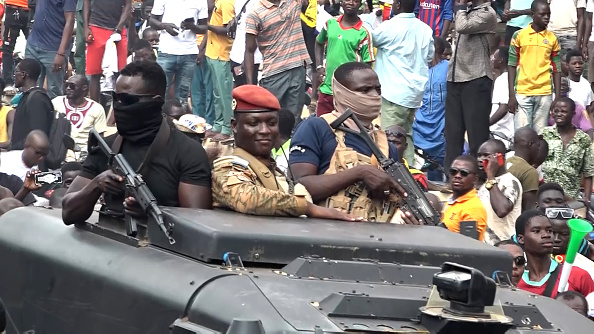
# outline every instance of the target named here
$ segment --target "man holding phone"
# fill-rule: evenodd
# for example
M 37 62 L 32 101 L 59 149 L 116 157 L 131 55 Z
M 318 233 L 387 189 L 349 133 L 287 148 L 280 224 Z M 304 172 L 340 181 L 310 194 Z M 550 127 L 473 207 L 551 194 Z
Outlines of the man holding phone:
M 178 1 L 170 0 L 155 0 L 152 9 L 150 23 L 153 28 L 161 31 L 157 61 L 166 73 L 167 81 L 167 91 L 168 93 L 175 75 L 174 99 L 179 101 L 185 107 L 188 103 L 188 96 L 198 55 L 203 53 L 205 49 L 199 49 L 196 38 L 196 33 L 204 33 L 208 16 L 208 7 L 207 0 L 199 0 L 195 1 L 187 0 Z
M 501 241 L 510 239 L 515 232 L 515 222 L 521 213 L 522 203 L 522 188 L 521 184 L 517 178 L 507 171 L 505 159 L 506 147 L 502 141 L 495 139 L 489 139 L 479 147 L 478 152 L 479 169 L 481 169 L 486 177 L 486 182 L 482 185 L 478 191 L 478 195 L 482 202 L 487 212 L 487 232 L 485 236 L 485 241 L 490 244 L 494 244 Z

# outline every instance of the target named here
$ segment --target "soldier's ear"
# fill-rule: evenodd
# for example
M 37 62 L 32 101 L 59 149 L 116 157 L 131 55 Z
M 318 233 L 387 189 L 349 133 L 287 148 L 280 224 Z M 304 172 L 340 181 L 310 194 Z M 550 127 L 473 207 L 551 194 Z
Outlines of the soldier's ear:
M 233 134 L 236 134 L 237 132 L 237 121 L 235 117 L 234 116 L 231 120 L 231 127 Z

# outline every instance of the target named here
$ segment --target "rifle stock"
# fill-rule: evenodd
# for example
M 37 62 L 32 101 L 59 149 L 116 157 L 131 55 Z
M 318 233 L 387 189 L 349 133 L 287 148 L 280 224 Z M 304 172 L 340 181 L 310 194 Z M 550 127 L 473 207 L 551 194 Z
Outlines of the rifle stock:
M 395 161 L 385 156 L 373 141 L 366 129 L 349 108 L 340 117 L 330 124 L 330 127 L 354 134 L 363 139 L 377 159 L 381 168 L 403 187 L 407 194 L 399 203 L 401 210 L 409 212 L 419 220 L 422 220 L 424 224 L 437 225 L 441 222 L 441 216 L 433 208 L 422 190 L 414 179 L 405 165 Z M 342 125 L 349 117 L 357 126 L 359 131 L 352 130 Z
M 127 189 L 137 201 L 146 215 L 152 217 L 166 236 L 170 244 L 175 244 L 175 239 L 171 236 L 173 225 L 169 223 L 166 228 L 163 218 L 162 213 L 158 206 L 154 196 L 142 178 L 142 176 L 134 171 L 122 154 L 115 154 L 107 144 L 98 132 L 92 129 L 90 133 L 89 146 L 89 152 L 99 150 L 108 157 L 108 166 L 124 176 Z M 126 227 L 128 235 L 135 237 L 137 230 L 137 223 L 135 218 L 131 217 L 126 217 Z

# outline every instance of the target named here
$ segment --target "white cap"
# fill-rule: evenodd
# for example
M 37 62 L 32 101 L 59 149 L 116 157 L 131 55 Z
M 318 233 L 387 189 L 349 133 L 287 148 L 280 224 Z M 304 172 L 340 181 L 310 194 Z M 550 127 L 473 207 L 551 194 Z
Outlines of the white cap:
M 179 120 L 172 120 L 178 130 L 189 133 L 194 133 L 201 134 L 205 132 L 207 125 L 205 119 L 196 115 L 190 114 L 183 114 Z

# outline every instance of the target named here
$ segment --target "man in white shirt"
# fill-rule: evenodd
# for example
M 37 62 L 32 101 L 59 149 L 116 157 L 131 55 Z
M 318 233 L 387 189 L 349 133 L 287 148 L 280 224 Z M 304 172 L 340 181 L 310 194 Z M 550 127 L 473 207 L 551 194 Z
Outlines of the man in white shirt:
M 572 49 L 582 50 L 583 41 L 585 45 L 584 35 L 585 17 L 586 0 L 549 0 L 551 12 L 550 20 L 548 26 L 548 30 L 552 31 L 557 37 L 561 47 L 561 57 L 564 58 L 568 51 Z
M 238 21 L 234 41 L 230 52 L 231 68 L 233 72 L 235 87 L 247 84 L 246 77 L 244 73 L 243 64 L 245 54 L 246 40 L 246 15 L 257 1 L 253 0 L 236 0 L 235 5 L 235 14 Z M 259 68 L 263 60 L 263 57 L 258 47 L 254 53 L 254 73 L 251 84 L 257 85 Z
M 33 168 L 37 167 L 46 157 L 49 151 L 49 142 L 48 138 L 44 132 L 40 130 L 33 130 L 27 135 L 25 142 L 25 148 L 22 150 L 15 150 L 1 153 L 0 158 L 1 162 L 0 167 L 0 172 L 10 175 L 14 175 L 20 178 L 24 182 L 29 171 Z
M 491 57 L 491 63 L 495 78 L 493 92 L 491 113 L 490 114 L 490 132 L 504 136 L 505 140 L 502 139 L 508 149 L 514 136 L 514 118 L 513 114 L 509 113 L 507 107 L 509 96 L 507 66 L 508 68 L 509 47 L 505 46 L 500 46 Z
M 506 146 L 500 140 L 490 139 L 481 145 L 478 150 L 477 157 L 479 164 L 479 168 L 485 172 L 487 181 L 481 186 L 477 193 L 487 212 L 487 231 L 484 241 L 493 245 L 500 241 L 510 239 L 515 233 L 515 221 L 521 215 L 523 189 L 520 182 L 517 178 L 507 171 L 505 157 Z
M 196 37 L 196 33 L 205 33 L 203 28 L 207 25 L 208 11 L 207 0 L 155 0 L 152 9 L 150 23 L 156 29 L 161 31 L 157 61 L 166 73 L 167 79 L 167 93 L 169 90 L 175 75 L 175 99 L 181 102 L 184 106 L 188 104 L 188 97 L 196 63 L 199 52 Z M 201 30 L 198 26 L 203 26 Z
M 97 132 L 102 133 L 107 130 L 106 117 L 104 109 L 100 104 L 86 97 L 88 93 L 88 89 L 89 83 L 87 77 L 83 75 L 76 75 L 69 78 L 65 84 L 65 91 L 66 95 L 57 97 L 52 100 L 53 107 L 57 112 L 65 114 L 65 117 L 72 122 L 71 133 L 76 145 L 80 147 L 82 154 L 86 156 L 88 140 L 90 130 L 94 128 Z M 73 152 L 69 151 L 67 155 L 66 161 L 74 161 L 75 157 Z
M 579 104 L 585 108 L 589 108 L 594 99 L 594 94 L 588 80 L 582 76 L 584 69 L 584 59 L 580 50 L 570 50 L 567 54 L 565 59 L 568 65 L 568 76 L 569 88 L 568 97 L 572 99 L 575 103 Z

